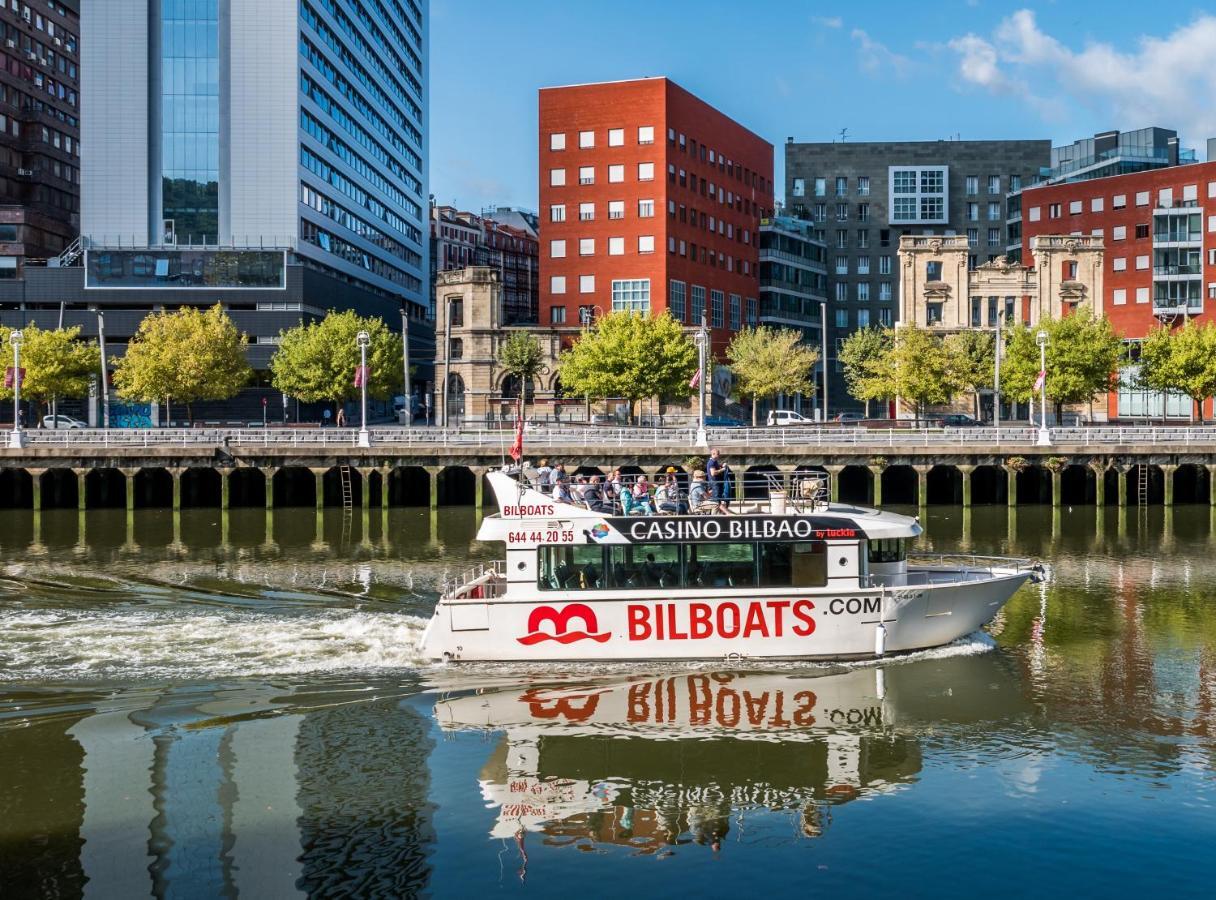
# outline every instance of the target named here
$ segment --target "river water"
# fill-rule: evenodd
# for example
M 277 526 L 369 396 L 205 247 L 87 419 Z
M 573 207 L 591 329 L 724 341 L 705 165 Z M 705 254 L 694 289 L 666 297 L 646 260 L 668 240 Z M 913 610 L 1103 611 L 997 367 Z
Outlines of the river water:
M 0 520 L 0 897 L 363 897 L 511 895 L 733 895 L 789 889 L 840 896 L 1212 895 L 1210 851 L 1216 830 L 1216 521 L 1207 507 L 1119 511 L 931 507 L 924 547 L 1037 556 L 1051 566 L 1051 582 L 1023 588 L 990 628 L 951 647 L 877 665 L 685 666 L 536 671 L 506 667 L 446 671 L 420 663 L 413 650 L 444 575 L 496 556 L 497 548 L 477 543 L 472 509 L 374 511 L 368 519 L 307 511 L 64 512 L 5 512 Z

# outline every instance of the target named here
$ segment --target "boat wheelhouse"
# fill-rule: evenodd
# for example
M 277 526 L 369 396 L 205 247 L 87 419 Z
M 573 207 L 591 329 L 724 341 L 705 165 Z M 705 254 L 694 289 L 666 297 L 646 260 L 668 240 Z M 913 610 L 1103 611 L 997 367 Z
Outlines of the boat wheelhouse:
M 774 482 L 768 499 L 736 504 L 730 513 L 625 516 L 554 500 L 525 472 L 501 471 L 487 476 L 501 511 L 482 520 L 477 539 L 506 544 L 505 560 L 445 584 L 420 646 L 429 659 L 453 661 L 594 661 L 680 659 L 856 659 L 940 646 L 982 627 L 1036 570 L 1025 560 L 985 557 L 910 558 L 907 543 L 922 532 L 915 517 L 825 501 L 821 482 L 805 478 L 792 484 Z

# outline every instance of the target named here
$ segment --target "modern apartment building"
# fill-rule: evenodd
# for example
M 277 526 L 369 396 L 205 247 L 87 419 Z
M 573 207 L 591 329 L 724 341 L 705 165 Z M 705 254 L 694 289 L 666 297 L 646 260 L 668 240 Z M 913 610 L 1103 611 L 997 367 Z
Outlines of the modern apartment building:
M 539 98 L 539 138 L 540 210 L 542 222 L 540 317 L 542 325 L 576 324 L 613 309 L 658 313 L 668 309 L 678 320 L 695 325 L 705 313 L 715 347 L 724 347 L 732 333 L 759 320 L 759 233 L 761 220 L 773 211 L 773 146 L 665 77 L 542 89 Z
M 830 348 L 829 385 L 831 411 L 862 408 L 848 394 L 834 350 L 851 331 L 867 325 L 894 325 L 900 308 L 897 256 L 901 236 L 926 234 L 963 235 L 969 244 L 968 264 L 972 268 L 1006 254 L 1006 193 L 1031 182 L 1050 161 L 1050 141 L 965 141 L 786 143 L 786 204 L 793 214 L 812 223 L 815 237 L 827 245 Z
M 1148 127 L 1127 132 L 1107 131 L 1051 149 L 1051 166 L 1041 171 L 1033 181 L 1023 182 L 1022 189 L 1049 184 L 1088 180 L 1151 170 L 1195 162 L 1195 151 L 1180 148 L 1177 131 L 1156 127 Z M 1007 196 L 1008 219 L 1007 228 L 1008 253 L 1011 261 L 1017 262 L 1022 256 L 1022 235 L 1021 190 L 1010 189 Z
M 431 289 L 431 319 L 437 315 L 436 290 L 438 272 L 471 267 L 486 267 L 498 272 L 498 294 L 503 307 L 495 316 L 504 325 L 534 324 L 538 321 L 539 299 L 539 241 L 537 217 L 530 212 L 508 208 L 487 209 L 480 214 L 432 204 L 430 229 Z
M 826 246 L 814 237 L 812 223 L 783 214 L 761 220 L 760 233 L 760 324 L 781 328 L 792 328 L 803 333 L 803 341 L 819 349 L 823 342 L 822 312 L 826 301 Z M 790 408 L 808 415 L 820 409 L 822 394 L 822 377 L 823 365 L 821 360 L 815 371 L 817 386 L 814 396 L 777 397 L 777 408 Z
M 19 279 L 27 258 L 37 264 L 58 256 L 79 232 L 80 135 L 79 0 L 9 0 L 0 5 L 0 62 L 0 280 Z
M 1102 295 L 1096 299 L 1095 310 L 1105 314 L 1129 343 L 1130 364 L 1124 375 L 1133 374 L 1138 342 L 1155 326 L 1211 316 L 1216 310 L 1216 161 L 1167 167 L 1110 177 L 1043 185 L 1022 192 L 1023 260 L 1027 262 L 1030 242 L 1039 235 L 1072 235 L 1100 239 L 1105 246 Z M 1191 417 L 1190 403 L 1184 398 L 1139 391 L 1127 376 L 1109 397 L 1108 415 L 1124 419 L 1163 416 L 1184 419 Z
M 146 310 L 221 302 L 251 339 L 250 362 L 265 370 L 281 329 L 334 308 L 352 308 L 400 327 L 403 310 L 419 322 L 410 332 L 415 359 L 428 359 L 427 133 L 428 21 L 423 0 L 91 0 L 81 8 L 81 244 L 68 250 L 53 268 L 27 271 L 26 283 L 0 295 L 0 321 L 81 324 L 86 335 L 97 334 L 97 310 L 112 309 L 105 333 L 112 352 L 120 355 Z

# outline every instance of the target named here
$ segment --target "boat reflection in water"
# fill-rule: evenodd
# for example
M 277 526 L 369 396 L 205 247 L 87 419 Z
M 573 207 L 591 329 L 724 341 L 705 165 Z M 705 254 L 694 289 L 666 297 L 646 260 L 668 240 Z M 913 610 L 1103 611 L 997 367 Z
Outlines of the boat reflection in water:
M 433 713 L 443 731 L 503 731 L 504 735 L 479 773 L 480 793 L 496 815 L 489 836 L 523 841 L 527 832 L 542 832 L 546 844 L 623 845 L 646 854 L 693 842 L 719 849 L 732 828 L 747 827 L 753 838 L 773 822 L 746 822 L 749 811 L 783 811 L 775 838 L 818 838 L 830 824 L 832 808 L 859 798 L 883 795 L 917 780 L 922 767 L 921 732 L 984 721 L 986 729 L 1029 711 L 1014 674 L 996 653 L 845 670 L 691 672 L 667 677 L 642 677 L 486 691 L 437 702 Z

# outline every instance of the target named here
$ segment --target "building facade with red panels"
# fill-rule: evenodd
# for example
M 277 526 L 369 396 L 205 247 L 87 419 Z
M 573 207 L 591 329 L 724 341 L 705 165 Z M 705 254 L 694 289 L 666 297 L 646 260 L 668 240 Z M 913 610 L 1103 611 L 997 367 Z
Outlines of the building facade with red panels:
M 1081 234 L 1100 237 L 1105 245 L 1103 297 L 1095 298 L 1096 311 L 1106 315 L 1118 333 L 1133 344 L 1128 375 L 1135 370 L 1136 342 L 1159 324 L 1180 324 L 1190 317 L 1205 321 L 1216 313 L 1216 162 L 1182 165 L 1131 174 L 1026 189 L 1022 195 L 1022 262 L 1029 265 L 1029 238 L 1039 235 Z M 1192 411 L 1186 398 L 1156 395 L 1133 388 L 1126 377 L 1118 390 L 1109 396 L 1108 413 L 1111 418 L 1190 418 Z M 1212 400 L 1206 402 L 1205 416 L 1212 413 Z
M 541 233 L 540 324 L 547 325 L 575 324 L 611 310 L 669 311 L 680 321 L 696 325 L 704 309 L 716 347 L 723 347 L 733 332 L 758 320 L 760 220 L 773 210 L 773 146 L 664 77 L 543 89 L 539 92 L 539 168 Z

